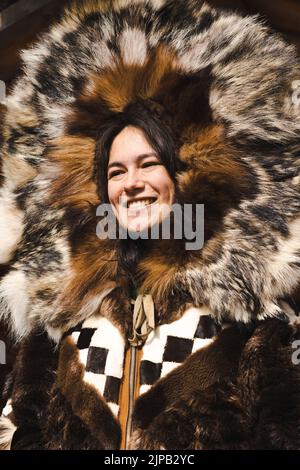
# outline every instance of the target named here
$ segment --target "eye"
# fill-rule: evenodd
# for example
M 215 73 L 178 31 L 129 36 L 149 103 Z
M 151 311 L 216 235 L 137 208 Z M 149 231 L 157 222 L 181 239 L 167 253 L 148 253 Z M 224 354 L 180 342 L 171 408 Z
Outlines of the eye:
M 108 178 L 108 179 L 112 179 L 111 178 L 119 176 L 124 173 L 124 171 L 120 169 L 119 170 L 115 170 L 109 173 Z
M 145 162 L 142 164 L 142 168 L 145 168 L 158 165 L 160 165 L 162 164 L 158 161 L 148 161 L 150 162 Z

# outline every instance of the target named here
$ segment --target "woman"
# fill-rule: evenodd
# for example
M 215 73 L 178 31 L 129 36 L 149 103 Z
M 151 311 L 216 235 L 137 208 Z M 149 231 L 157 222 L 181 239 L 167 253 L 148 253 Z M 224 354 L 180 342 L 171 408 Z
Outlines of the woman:
M 140 232 L 139 238 L 143 237 L 142 233 L 152 226 L 161 223 L 164 218 L 170 214 L 172 205 L 175 201 L 175 172 L 180 163 L 176 157 L 176 140 L 173 129 L 165 123 L 169 118 L 161 108 L 158 114 L 158 104 L 145 100 L 140 100 L 131 104 L 119 115 L 100 128 L 96 154 L 98 173 L 96 177 L 99 192 L 103 203 L 107 202 L 111 203 L 116 219 L 129 233 Z M 147 209 L 143 210 L 135 203 L 147 199 Z M 147 238 L 150 234 L 144 234 Z
M 4 129 L 0 224 L 4 224 L 0 263 L 8 265 L 0 283 L 1 313 L 19 341 L 19 355 L 2 395 L 6 403 L 1 420 L 1 443 L 5 449 L 300 449 L 299 367 L 297 353 L 299 326 L 290 299 L 300 279 L 299 198 L 299 111 L 294 86 L 300 67 L 294 50 L 254 18 L 225 13 L 199 1 L 121 2 L 87 2 L 73 6 L 37 45 L 23 55 L 25 74 L 18 79 L 7 106 Z M 177 203 L 183 209 L 192 205 L 192 220 L 197 223 L 197 206 L 204 204 L 204 245 L 199 249 L 187 249 L 187 233 L 162 236 L 168 219 L 176 225 L 173 208 Z M 97 237 L 99 223 L 103 223 L 102 205 L 110 203 L 118 224 L 118 237 Z M 146 236 L 154 227 L 162 230 L 159 237 Z M 119 234 L 128 231 L 127 240 Z

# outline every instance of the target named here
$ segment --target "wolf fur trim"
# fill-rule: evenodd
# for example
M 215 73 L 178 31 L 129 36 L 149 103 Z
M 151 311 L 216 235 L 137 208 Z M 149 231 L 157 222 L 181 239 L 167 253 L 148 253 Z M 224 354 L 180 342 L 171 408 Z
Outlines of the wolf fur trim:
M 152 294 L 160 323 L 176 320 L 188 306 L 204 306 L 219 320 L 226 318 L 244 322 L 281 315 L 279 298 L 294 291 L 300 280 L 300 210 L 299 183 L 300 110 L 294 99 L 294 81 L 299 78 L 300 66 L 294 50 L 255 17 L 244 17 L 212 8 L 202 0 L 150 1 L 87 1 L 72 4 L 58 23 L 33 46 L 23 53 L 23 72 L 7 101 L 7 111 L 3 121 L 2 174 L 0 193 L 1 222 L 7 228 L 0 233 L 1 263 L 9 263 L 9 271 L 0 281 L 0 300 L 1 316 L 8 320 L 17 337 L 26 336 L 35 326 L 45 328 L 57 341 L 63 332 L 97 312 L 107 316 L 125 333 L 131 313 L 125 279 L 117 278 L 116 241 L 96 238 L 96 208 L 100 201 L 94 176 L 95 150 L 99 126 L 136 99 L 157 101 L 169 113 L 180 135 L 179 157 L 187 167 L 176 175 L 180 200 L 184 203 L 203 203 L 205 207 L 205 244 L 202 250 L 187 252 L 180 240 L 155 241 L 149 254 L 138 266 L 142 291 Z

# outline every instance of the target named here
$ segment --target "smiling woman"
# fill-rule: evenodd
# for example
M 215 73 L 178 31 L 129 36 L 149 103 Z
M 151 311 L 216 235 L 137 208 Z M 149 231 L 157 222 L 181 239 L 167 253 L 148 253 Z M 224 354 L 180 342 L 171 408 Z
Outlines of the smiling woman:
M 120 224 L 129 231 L 142 232 L 156 224 L 160 223 L 170 212 L 174 197 L 174 183 L 163 164 L 160 158 L 148 142 L 143 132 L 137 128 L 129 126 L 123 129 L 114 140 L 111 147 L 108 169 L 108 196 Z M 169 211 L 165 212 L 168 206 Z
M 174 133 L 166 124 L 158 113 L 154 111 L 152 102 L 152 111 L 147 102 L 138 101 L 127 108 L 113 122 L 109 122 L 106 132 L 101 133 L 97 154 L 98 162 L 98 170 L 102 166 L 100 186 L 111 203 L 117 219 L 122 226 L 130 232 L 142 232 L 156 224 L 161 223 L 171 210 L 171 206 L 174 201 L 175 184 L 174 179 L 176 160 L 176 146 Z
M 295 50 L 256 18 L 214 8 L 203 0 L 82 0 L 71 5 L 60 22 L 23 55 L 23 72 L 7 100 L 3 129 L 0 205 L 3 215 L 1 224 L 14 230 L 0 232 L 0 249 L 5 267 L 0 282 L 0 316 L 10 325 L 20 345 L 16 363 L 1 396 L 6 404 L 0 423 L 0 447 L 16 449 L 300 449 L 300 365 L 291 359 L 300 331 L 292 296 L 300 281 L 300 193 L 299 189 L 300 109 L 294 97 L 300 66 Z M 204 205 L 204 241 L 196 249 L 187 248 L 184 237 L 145 239 L 97 238 L 97 208 L 106 204 L 112 206 L 119 227 L 137 235 L 164 224 L 175 200 L 176 205 Z
M 101 202 L 111 204 L 118 223 L 127 231 L 128 235 L 125 240 L 120 240 L 118 252 L 119 263 L 131 278 L 136 288 L 136 282 L 133 275 L 137 263 L 146 247 L 145 238 L 150 238 L 149 230 L 163 221 L 170 213 L 171 207 L 175 199 L 175 172 L 184 165 L 178 158 L 178 140 L 174 127 L 170 125 L 170 118 L 168 114 L 160 104 L 152 100 L 137 99 L 134 103 L 130 103 L 125 109 L 106 122 L 99 130 L 99 137 L 96 147 L 96 163 L 97 183 L 101 197 Z M 134 243 L 130 235 L 135 233 L 139 233 Z

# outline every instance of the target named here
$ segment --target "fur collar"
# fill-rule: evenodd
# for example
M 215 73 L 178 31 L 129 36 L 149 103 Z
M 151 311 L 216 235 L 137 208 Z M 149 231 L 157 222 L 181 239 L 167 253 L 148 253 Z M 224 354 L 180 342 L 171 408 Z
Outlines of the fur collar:
M 46 328 L 52 336 L 59 338 L 63 332 L 97 312 L 110 318 L 125 333 L 129 328 L 131 316 L 127 278 L 117 275 L 117 241 L 96 238 L 96 208 L 100 202 L 93 177 L 96 137 L 101 122 L 137 98 L 153 99 L 168 111 L 180 133 L 179 157 L 185 168 L 176 174 L 179 200 L 183 203 L 200 203 L 205 205 L 205 243 L 203 249 L 187 252 L 179 240 L 154 241 L 138 268 L 142 291 L 152 294 L 160 324 L 177 319 L 188 306 L 206 307 L 217 320 L 227 319 L 245 322 L 281 315 L 280 297 L 293 292 L 300 280 L 300 230 L 299 163 L 296 157 L 299 146 L 299 111 L 294 105 L 292 84 L 299 68 L 295 52 L 254 18 L 222 13 L 201 1 L 141 2 L 127 0 L 108 8 L 107 2 L 86 2 L 83 8 L 74 7 L 31 49 L 23 54 L 25 74 L 19 78 L 9 99 L 4 125 L 4 134 L 0 210 L 1 238 L 0 263 L 9 264 L 8 272 L 0 282 L 1 315 L 9 320 L 16 336 L 24 336 L 36 325 Z

